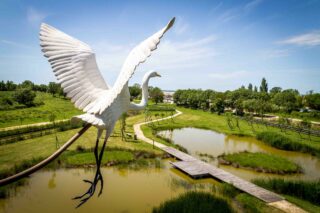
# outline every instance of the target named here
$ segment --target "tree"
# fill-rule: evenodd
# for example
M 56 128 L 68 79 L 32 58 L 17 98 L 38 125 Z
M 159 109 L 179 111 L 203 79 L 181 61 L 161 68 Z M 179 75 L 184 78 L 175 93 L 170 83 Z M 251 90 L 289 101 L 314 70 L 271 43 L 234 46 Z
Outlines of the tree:
M 257 86 L 254 86 L 254 92 L 258 92 Z
M 224 113 L 225 106 L 224 101 L 220 98 L 216 98 L 211 104 L 210 110 L 212 111 L 210 112 L 217 112 L 218 114 L 219 115 L 223 113 Z
M 248 89 L 248 90 L 252 91 L 253 89 L 253 85 L 250 83 L 249 82 Z
M 268 84 L 265 78 L 262 78 L 261 84 L 260 87 L 260 92 L 264 92 L 267 93 L 268 91 Z
M 52 94 L 52 96 L 56 96 L 55 95 L 58 91 L 59 89 L 59 85 L 57 83 L 53 82 L 49 82 L 48 88 L 48 92 Z
M 16 91 L 14 96 L 16 101 L 20 104 L 26 105 L 28 107 L 34 106 L 34 99 L 36 96 L 35 92 L 34 92 L 29 88 L 24 88 L 26 89 L 21 89 L 17 91 Z
M 48 90 L 48 86 L 44 84 L 40 84 L 39 87 L 39 91 L 43 92 L 47 92 Z
M 270 91 L 270 93 L 272 97 L 278 93 L 279 93 L 283 90 L 282 89 L 281 87 L 273 87 Z
M 142 90 L 141 91 L 141 86 L 139 84 L 135 83 L 134 85 L 129 87 L 130 96 L 131 102 L 133 99 L 137 99 L 141 94 Z
M 309 92 L 309 94 L 305 96 L 306 104 L 309 108 L 317 110 L 320 110 L 320 93 L 312 93 L 310 94 Z
M 16 90 L 17 86 L 13 81 L 7 81 L 6 84 L 6 90 L 8 91 L 12 91 Z
M 34 88 L 34 83 L 33 82 L 29 80 L 27 80 L 23 81 L 20 85 L 19 84 L 20 88 L 29 88 L 33 90 Z
M 6 85 L 6 84 L 3 80 L 1 81 L 0 82 L 0 91 L 6 91 L 7 90 Z
M 277 105 L 283 110 L 288 113 L 291 113 L 293 110 L 298 108 L 298 102 L 297 95 L 297 91 L 289 89 L 276 94 L 273 99 L 273 102 Z
M 163 102 L 164 94 L 160 88 L 156 87 L 152 88 L 150 90 L 150 97 L 156 104 L 160 102 Z

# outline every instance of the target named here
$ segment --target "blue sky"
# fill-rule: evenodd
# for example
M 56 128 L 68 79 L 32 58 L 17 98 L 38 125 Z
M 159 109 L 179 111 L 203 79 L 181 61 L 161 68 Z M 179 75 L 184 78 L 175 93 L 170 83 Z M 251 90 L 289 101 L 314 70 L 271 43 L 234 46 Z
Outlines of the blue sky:
M 176 17 L 175 26 L 165 35 L 158 49 L 145 64 L 140 65 L 130 83 L 140 82 L 144 72 L 154 68 L 164 77 L 152 80 L 151 84 L 166 89 L 191 88 L 213 89 L 219 91 L 231 90 L 250 83 L 259 86 L 262 77 L 266 78 L 270 87 L 277 86 L 284 88 L 295 88 L 304 93 L 309 90 L 320 91 L 320 0 L 276 0 L 216 1 L 212 0 L 178 1 L 82 1 L 78 0 L 60 1 L 56 0 L 34 1 L 0 0 L 0 80 L 11 80 L 18 82 L 28 79 L 38 83 L 45 83 L 56 80 L 47 61 L 42 55 L 39 45 L 38 35 L 41 22 L 45 22 L 90 45 L 95 50 L 99 68 L 108 84 L 113 84 L 128 53 L 134 46 L 164 26 L 172 17 Z

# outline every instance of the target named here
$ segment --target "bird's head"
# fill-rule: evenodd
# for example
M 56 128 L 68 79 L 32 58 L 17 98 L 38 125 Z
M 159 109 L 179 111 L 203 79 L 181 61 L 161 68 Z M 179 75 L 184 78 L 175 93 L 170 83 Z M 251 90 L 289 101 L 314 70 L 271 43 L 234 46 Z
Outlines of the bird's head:
M 148 72 L 144 75 L 143 79 L 143 83 L 147 83 L 148 82 L 150 78 L 157 77 L 161 77 L 161 75 L 155 71 L 153 70 Z
M 149 74 L 149 76 L 150 78 L 155 77 L 161 77 L 161 76 L 158 72 L 154 71 L 150 71 Z

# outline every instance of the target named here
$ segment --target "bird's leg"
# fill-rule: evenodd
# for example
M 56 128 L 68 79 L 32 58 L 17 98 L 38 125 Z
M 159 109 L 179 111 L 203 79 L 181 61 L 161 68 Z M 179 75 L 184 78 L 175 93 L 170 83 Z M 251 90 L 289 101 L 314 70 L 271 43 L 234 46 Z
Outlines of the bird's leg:
M 109 131 L 106 133 L 105 139 L 103 143 L 102 149 L 100 151 L 99 158 L 98 158 L 99 160 L 97 168 L 97 172 L 99 176 L 98 178 L 100 178 L 97 180 L 100 180 L 100 190 L 98 195 L 99 197 L 102 193 L 104 180 L 103 182 L 103 176 L 101 174 L 100 168 L 104 152 L 105 147 L 110 134 Z
M 102 132 L 103 131 L 99 129 L 97 138 L 94 150 L 94 152 L 96 163 L 97 166 L 95 176 L 93 181 L 86 180 L 82 180 L 85 182 L 91 184 L 91 185 L 87 191 L 87 192 L 80 196 L 78 196 L 72 199 L 81 199 L 79 204 L 77 207 L 77 208 L 79 207 L 86 202 L 89 198 L 93 196 L 94 192 L 95 192 L 96 186 L 99 181 L 103 182 L 101 173 L 100 171 L 101 159 L 99 159 L 98 152 L 99 139 L 101 136 Z M 106 141 L 106 138 L 103 145 L 103 149 L 104 149 Z M 101 190 L 100 189 L 99 195 L 101 194 Z M 87 197 L 84 196 L 88 195 L 87 196 Z

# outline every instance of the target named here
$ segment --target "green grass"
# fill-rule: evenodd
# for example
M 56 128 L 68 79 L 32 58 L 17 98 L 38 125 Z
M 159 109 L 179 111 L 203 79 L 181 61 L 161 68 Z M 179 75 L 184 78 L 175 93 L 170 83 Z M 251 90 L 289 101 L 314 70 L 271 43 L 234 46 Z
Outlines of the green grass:
M 238 194 L 235 198 L 236 201 L 241 204 L 242 209 L 243 207 L 243 212 L 250 213 L 282 213 L 282 211 L 278 209 L 271 206 L 266 205 L 264 202 L 256 198 L 245 193 L 240 193 L 242 194 Z
M 256 136 L 256 138 L 262 141 L 267 144 L 277 148 L 280 149 L 294 151 L 298 151 L 303 152 L 310 153 L 314 155 L 320 155 L 319 149 L 316 148 L 316 146 L 310 146 L 310 144 L 305 142 L 300 142 L 299 140 L 291 138 L 281 133 L 273 131 L 262 131 L 264 132 L 259 132 Z
M 224 115 L 219 115 L 212 113 L 200 110 L 195 110 L 187 108 L 182 108 L 180 107 L 177 109 L 183 112 L 183 114 L 179 116 L 174 118 L 174 123 L 169 120 L 160 122 L 152 127 L 142 126 L 143 131 L 147 137 L 152 138 L 167 145 L 171 144 L 163 140 L 157 138 L 152 134 L 152 130 L 157 131 L 189 127 L 211 130 L 221 133 L 232 135 L 245 136 L 250 136 L 254 137 L 261 132 L 267 131 L 271 131 L 279 134 L 283 134 L 280 129 L 272 127 L 267 127 L 263 125 L 258 124 L 254 124 L 254 130 L 247 122 L 242 120 L 238 120 L 240 128 L 236 128 L 230 129 L 227 123 L 227 117 Z M 312 150 L 311 154 L 315 154 L 320 157 L 320 137 L 311 136 L 311 141 L 308 136 L 301 138 L 298 133 L 289 131 L 287 131 L 286 137 L 298 144 L 311 150 Z
M 47 93 L 37 92 L 37 95 L 35 99 L 36 102 L 43 102 L 43 105 L 27 108 L 16 109 L 12 110 L 0 110 L 0 128 L 5 127 L 41 122 L 49 122 L 49 115 L 53 113 L 56 115 L 56 120 L 66 119 L 70 119 L 72 116 L 76 115 L 81 114 L 81 111 L 75 108 L 69 99 L 66 99 L 58 97 L 54 97 L 50 94 Z M 0 91 L 0 96 L 6 96 L 8 92 Z
M 253 181 L 256 184 L 260 186 L 276 192 L 276 193 L 290 195 L 301 199 L 306 200 L 316 205 L 320 205 L 320 180 L 316 181 L 310 181 L 292 180 L 278 179 L 274 178 L 276 179 L 257 179 Z
M 53 153 L 56 149 L 56 145 L 55 134 L 26 140 L 24 140 L 18 143 L 5 144 L 0 146 L 0 173 L 12 170 L 15 166 L 27 161 L 34 159 L 42 159 L 47 157 Z M 122 141 L 120 135 L 120 126 L 118 122 L 115 127 L 114 134 L 108 139 L 107 149 L 112 149 L 135 151 L 151 153 L 150 157 L 158 156 L 163 154 L 163 152 L 157 148 L 153 149 L 152 145 L 138 140 L 137 141 L 129 140 L 129 142 Z M 69 151 L 75 151 L 79 145 L 85 149 L 92 149 L 95 145 L 95 141 L 97 134 L 96 128 L 92 127 L 87 131 L 83 134 L 75 143 L 68 148 Z M 127 132 L 133 135 L 133 124 L 144 121 L 144 115 L 140 113 L 139 115 L 133 116 L 127 118 Z M 60 145 L 61 145 L 71 138 L 73 135 L 79 131 L 79 129 L 75 129 L 57 133 Z M 102 145 L 103 140 L 103 136 L 99 144 Z M 92 154 L 93 157 L 93 151 Z
M 289 173 L 296 173 L 301 171 L 300 166 L 282 157 L 277 156 L 260 152 L 256 153 L 246 152 L 239 152 L 241 153 L 227 154 L 219 156 L 220 161 L 219 162 L 223 164 L 231 165 L 235 167 L 242 167 L 252 169 L 259 172 L 274 173 L 282 174 Z
M 209 193 L 191 191 L 193 192 L 188 192 L 178 197 L 167 201 L 163 203 L 158 207 L 153 208 L 153 213 L 176 213 L 180 212 L 187 213 L 195 213 L 193 212 L 202 213 L 213 213 L 211 212 L 219 213 L 219 212 L 223 213 L 234 212 L 234 211 L 227 201 L 221 198 L 216 197 Z
M 287 195 L 284 195 L 285 198 L 290 202 L 295 204 L 308 212 L 313 213 L 319 213 L 320 211 L 320 207 L 319 205 L 315 205 L 307 201 L 300 199 L 299 198 Z

